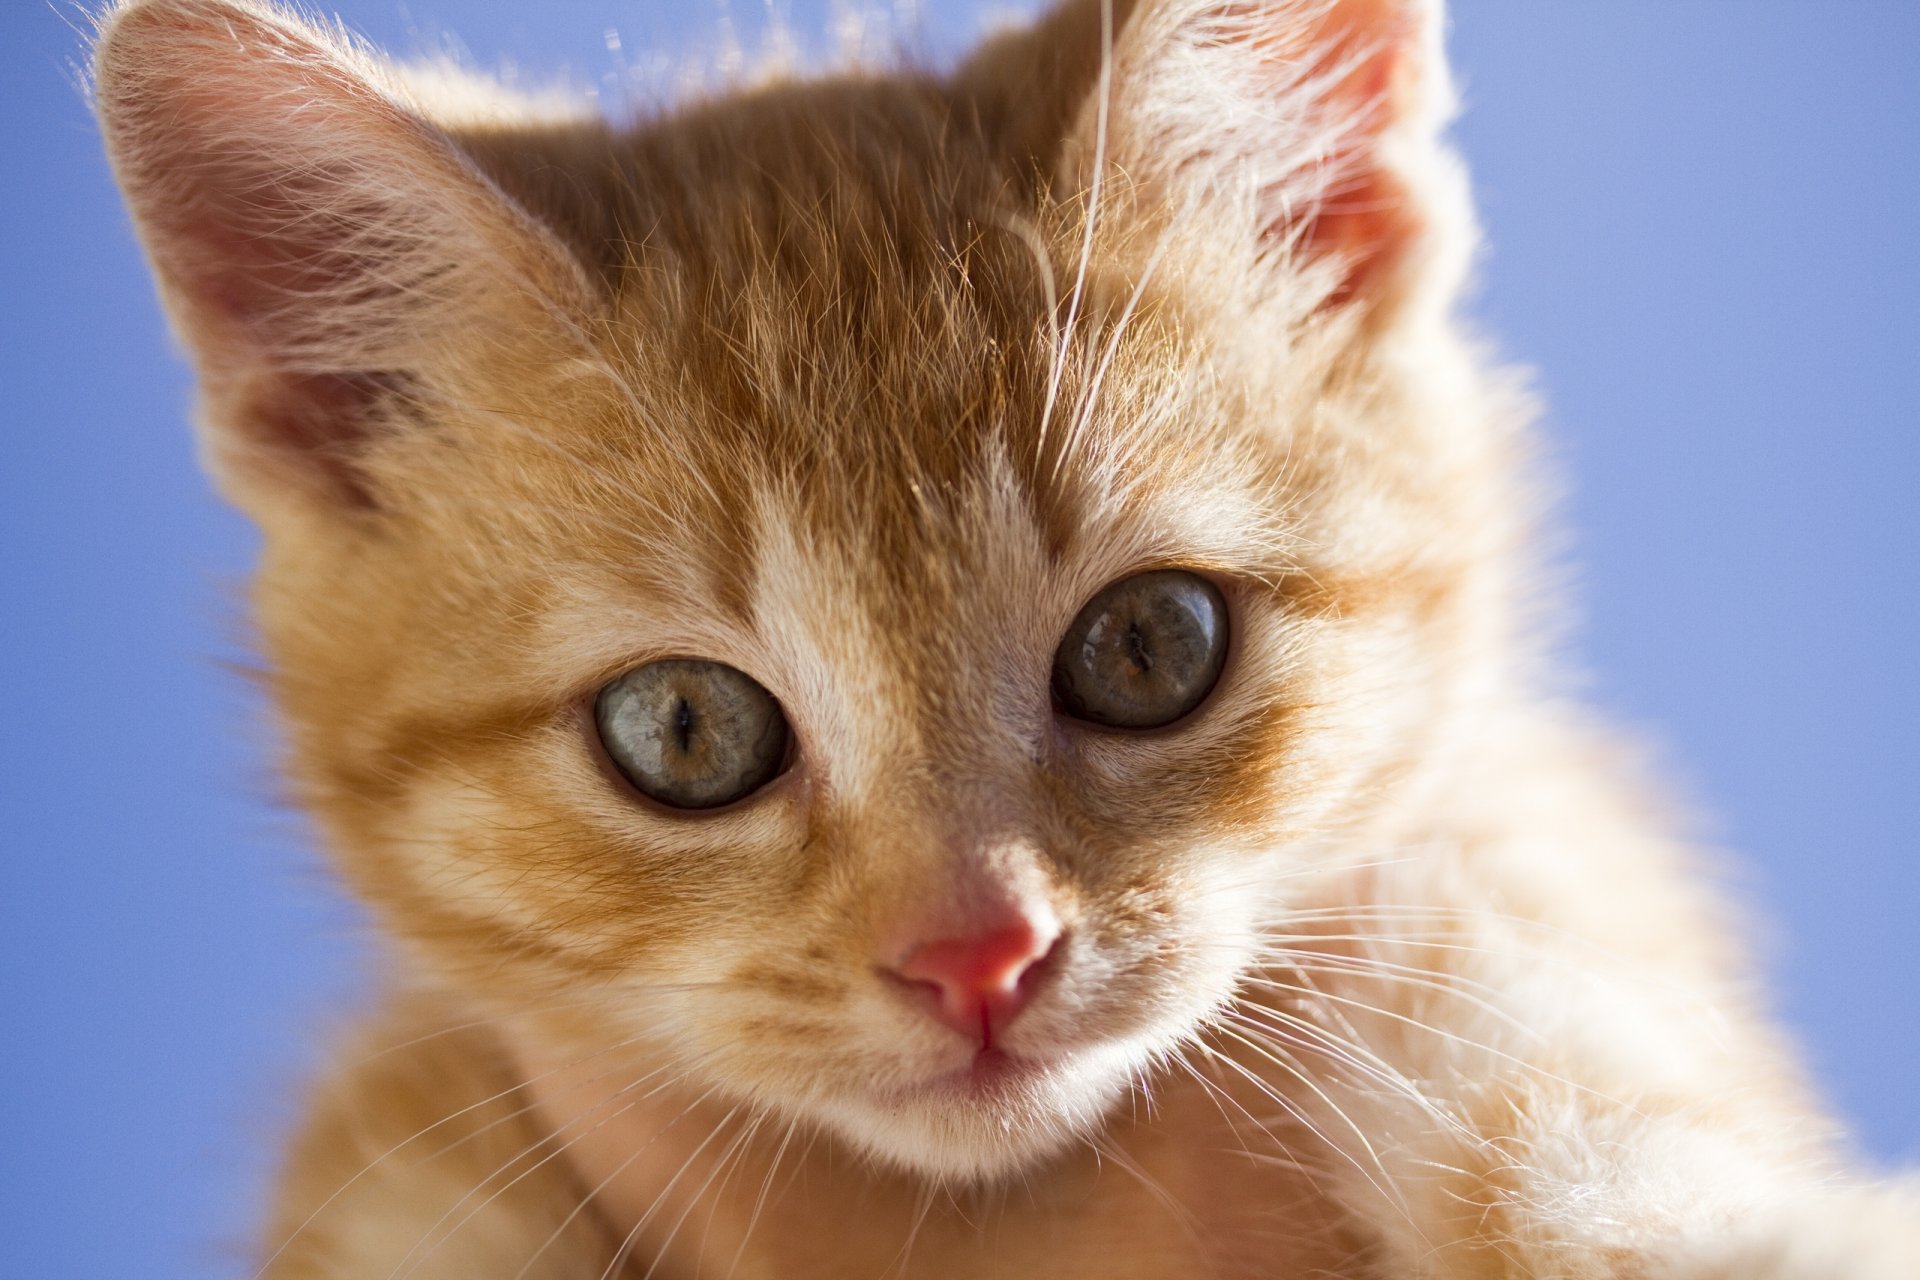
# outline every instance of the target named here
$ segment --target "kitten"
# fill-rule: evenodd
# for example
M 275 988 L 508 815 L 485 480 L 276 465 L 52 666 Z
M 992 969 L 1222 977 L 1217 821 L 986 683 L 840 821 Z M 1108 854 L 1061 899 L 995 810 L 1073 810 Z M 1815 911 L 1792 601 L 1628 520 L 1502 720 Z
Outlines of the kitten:
M 1751 1005 L 1748 966 L 1702 881 L 1606 735 L 1557 695 L 1538 627 L 1524 399 L 1454 319 L 1472 229 L 1460 170 L 1440 137 L 1450 104 L 1435 4 L 1414 0 L 1078 0 L 981 48 L 954 73 L 777 83 L 623 128 L 414 79 L 334 32 L 248 0 L 125 0 L 102 17 L 96 96 L 108 146 L 177 329 L 198 364 L 207 465 L 267 535 L 254 600 L 293 787 L 393 946 L 387 1003 L 316 1085 L 260 1239 L 259 1274 L 285 1280 L 379 1277 L 1808 1277 L 1920 1276 L 1914 1195 L 1854 1176 L 1785 1046 Z

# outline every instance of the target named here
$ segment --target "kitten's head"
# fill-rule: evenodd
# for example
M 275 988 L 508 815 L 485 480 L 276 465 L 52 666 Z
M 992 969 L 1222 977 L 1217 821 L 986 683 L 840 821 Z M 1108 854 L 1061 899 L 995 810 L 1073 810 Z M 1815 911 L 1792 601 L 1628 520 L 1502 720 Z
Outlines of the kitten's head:
M 200 365 L 203 441 L 213 472 L 267 533 L 256 602 L 296 784 L 352 884 L 421 969 L 501 1014 L 546 1017 L 584 1051 L 642 1041 L 704 1086 L 825 1127 L 873 1154 L 941 1178 L 994 1177 L 1055 1150 L 1205 1027 L 1258 956 L 1261 932 L 1327 868 L 1366 858 L 1366 834 L 1442 748 L 1498 630 L 1503 515 L 1490 479 L 1499 448 L 1446 315 L 1466 234 L 1456 182 L 1436 139 L 1445 96 L 1432 14 L 1414 0 L 1078 5 L 990 45 L 951 79 L 846 79 L 725 97 L 634 128 L 438 105 L 340 38 L 241 0 L 134 0 L 108 15 L 97 64 L 106 138 L 178 330 Z

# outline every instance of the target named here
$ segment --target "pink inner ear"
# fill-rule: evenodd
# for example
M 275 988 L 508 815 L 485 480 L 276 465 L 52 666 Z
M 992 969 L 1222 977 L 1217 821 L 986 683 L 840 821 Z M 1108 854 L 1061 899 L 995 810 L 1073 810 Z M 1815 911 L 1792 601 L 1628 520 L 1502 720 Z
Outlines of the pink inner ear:
M 1352 122 L 1339 131 L 1340 145 L 1322 160 L 1334 179 L 1302 227 L 1297 228 L 1301 245 L 1312 255 L 1336 255 L 1350 266 L 1326 305 L 1336 307 L 1364 294 L 1381 278 L 1391 274 L 1420 229 L 1420 218 L 1405 184 L 1381 155 L 1383 139 L 1414 107 L 1418 89 L 1420 25 L 1407 0 L 1337 0 L 1316 25 L 1271 51 L 1289 79 L 1297 76 L 1300 62 L 1308 62 L 1329 120 Z M 1276 238 L 1295 232 L 1297 227 L 1282 219 L 1269 229 Z
M 241 140 L 228 152 L 204 140 L 184 138 L 173 160 L 195 174 L 197 187 L 174 207 L 152 210 L 157 264 L 181 303 L 209 385 L 242 389 L 227 428 L 239 437 L 219 446 L 234 466 L 273 471 L 342 505 L 365 508 L 374 504 L 354 458 L 370 437 L 380 403 L 398 388 L 402 374 L 369 365 L 368 338 L 429 281 L 409 277 L 404 247 L 379 231 L 383 210 L 366 201 L 354 208 L 348 183 L 312 164 L 298 171 L 277 168 L 253 139 Z
M 113 21 L 98 52 L 99 105 L 112 157 L 183 336 L 200 363 L 213 461 L 251 492 L 294 487 L 344 506 L 366 507 L 372 499 L 355 461 L 381 420 L 380 408 L 405 381 L 406 351 L 472 244 L 467 213 L 478 198 L 445 139 L 391 100 L 317 34 L 247 7 L 197 0 L 137 7 Z
M 165 217 L 176 237 L 175 283 L 212 312 L 208 319 L 232 322 L 238 339 L 268 358 L 294 357 L 319 344 L 329 327 L 318 307 L 369 304 L 399 293 L 368 237 L 380 211 L 342 208 L 343 184 L 306 174 L 294 176 L 259 168 L 253 171 L 217 156 L 197 165 L 206 183 L 199 201 Z
M 404 375 L 375 372 L 282 374 L 265 379 L 253 390 L 245 409 L 254 437 L 246 443 L 266 450 L 255 466 L 298 462 L 288 481 L 317 489 L 335 504 L 367 512 L 379 506 L 355 455 L 368 438 L 380 404 L 404 386 Z

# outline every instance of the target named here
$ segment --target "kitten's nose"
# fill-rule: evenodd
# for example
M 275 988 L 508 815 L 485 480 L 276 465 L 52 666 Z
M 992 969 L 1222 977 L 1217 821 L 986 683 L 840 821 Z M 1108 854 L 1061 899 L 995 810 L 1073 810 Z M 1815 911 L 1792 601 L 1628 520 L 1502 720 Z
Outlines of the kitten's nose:
M 962 937 L 933 940 L 913 946 L 899 963 L 889 968 L 890 975 L 935 997 L 927 1007 L 941 1022 L 991 1048 L 996 1037 L 1026 1004 L 1044 964 L 1060 940 L 1060 926 L 1050 913 L 1040 920 L 1021 916 L 1016 923 Z

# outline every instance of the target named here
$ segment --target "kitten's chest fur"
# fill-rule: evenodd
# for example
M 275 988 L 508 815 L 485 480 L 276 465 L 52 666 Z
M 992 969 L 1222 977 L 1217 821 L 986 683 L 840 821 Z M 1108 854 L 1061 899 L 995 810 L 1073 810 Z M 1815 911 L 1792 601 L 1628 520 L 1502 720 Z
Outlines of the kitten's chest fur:
M 640 1233 L 658 1253 L 637 1245 L 631 1272 L 689 1277 L 759 1276 L 798 1280 L 865 1275 L 909 1275 L 930 1280 L 981 1280 L 1010 1275 L 1047 1275 L 1069 1280 L 1157 1280 L 1170 1276 L 1216 1276 L 1226 1280 L 1339 1271 L 1355 1252 L 1331 1227 L 1331 1209 L 1305 1172 L 1287 1167 L 1245 1134 L 1235 1135 L 1197 1084 L 1171 1082 L 1159 1091 L 1153 1114 L 1123 1120 L 1102 1140 L 1103 1151 L 1078 1151 L 1026 1179 L 986 1191 L 943 1191 L 872 1171 L 861 1162 L 797 1138 L 781 1161 L 774 1160 L 784 1135 L 762 1133 L 736 1155 L 696 1205 L 691 1201 L 730 1145 L 724 1139 L 689 1159 L 704 1132 L 691 1125 L 669 1159 L 634 1179 L 630 1194 L 604 1194 L 597 1212 L 615 1238 L 662 1205 Z M 697 1174 L 662 1194 L 661 1189 L 682 1166 Z M 1285 1119 L 1261 1117 L 1275 1133 L 1289 1127 Z M 779 1188 L 763 1204 L 761 1188 Z
M 1342 1228 L 1326 1193 L 1328 1169 L 1292 1163 L 1284 1153 L 1325 1151 L 1299 1119 L 1272 1063 L 1193 1056 L 1193 1070 L 1167 1070 L 1122 1108 L 1095 1143 L 992 1190 L 942 1189 L 884 1170 L 819 1136 L 734 1111 L 692 1085 L 661 1087 L 658 1063 L 545 1060 L 536 1048 L 513 1053 L 494 1028 L 442 1031 L 457 1020 L 437 997 L 400 998 L 374 1039 L 406 1046 L 368 1059 L 321 1094 L 347 1105 L 323 1110 L 299 1147 L 315 1156 L 284 1189 L 277 1234 L 296 1242 L 265 1274 L 294 1280 L 339 1264 L 337 1250 L 403 1236 L 421 1276 L 464 1275 L 480 1265 L 555 1280 L 588 1276 L 826 1280 L 865 1275 L 960 1280 L 1037 1274 L 1073 1280 L 1352 1274 L 1365 1253 Z M 349 1240 L 291 1229 L 341 1188 L 357 1224 Z M 356 1183 L 351 1162 L 401 1147 Z

